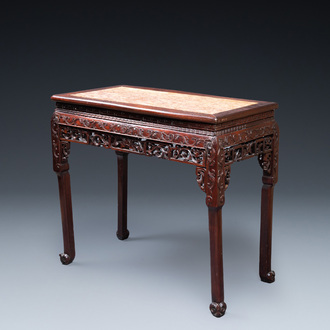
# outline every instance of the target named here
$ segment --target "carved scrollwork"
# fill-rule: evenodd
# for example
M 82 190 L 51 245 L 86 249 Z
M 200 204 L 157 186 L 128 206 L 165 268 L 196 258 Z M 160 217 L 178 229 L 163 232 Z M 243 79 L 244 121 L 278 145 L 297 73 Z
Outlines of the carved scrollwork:
M 203 164 L 204 160 L 205 151 L 201 149 L 185 147 L 186 146 L 175 145 L 172 149 L 171 158 L 174 159 L 184 161 L 189 161 L 196 164 Z
M 153 142 L 154 141 L 149 141 L 147 142 L 146 155 L 150 156 L 154 156 L 158 158 L 167 159 L 171 158 L 170 157 L 170 146 L 169 144 Z
M 96 115 L 88 114 L 89 117 L 82 118 L 81 115 L 87 115 L 82 113 L 80 114 L 73 111 L 69 111 L 65 114 L 57 110 L 57 115 L 59 119 L 59 124 L 73 126 L 77 128 L 86 128 L 94 130 L 99 130 L 103 132 L 113 133 L 121 135 L 136 137 L 146 139 L 155 140 L 161 142 L 165 142 L 174 145 L 176 144 L 199 148 L 203 148 L 206 137 L 202 135 L 197 135 L 201 131 L 196 130 L 196 135 L 190 132 L 176 132 L 170 133 L 165 131 L 165 129 L 139 126 L 137 121 L 121 118 L 106 116 L 97 117 Z M 116 120 L 116 122 L 112 122 L 111 119 Z
M 116 136 L 114 135 L 111 140 L 111 147 L 115 149 L 126 150 L 128 150 L 137 153 L 144 153 L 144 147 L 141 141 L 137 139 L 124 137 L 125 136 Z
M 207 158 L 204 188 L 207 196 L 206 203 L 208 206 L 217 207 L 223 205 L 225 200 L 225 193 L 230 181 L 230 165 L 235 162 L 241 161 L 258 155 L 259 161 L 265 173 L 275 172 L 275 161 L 276 129 L 276 123 L 272 121 L 265 125 L 247 129 L 242 131 L 235 132 L 225 136 L 219 136 L 217 141 L 211 140 L 205 143 Z M 274 162 L 272 159 L 274 156 Z
M 54 171 L 58 172 L 62 172 L 68 170 L 69 168 L 68 159 L 70 152 L 70 142 L 66 141 L 61 141 L 59 133 L 59 120 L 58 118 L 54 113 L 51 120 L 51 133 L 52 143 L 53 163 L 53 167 Z
M 218 167 L 217 156 L 217 145 L 216 140 L 212 140 L 214 141 L 209 141 L 206 143 L 207 157 L 206 183 L 205 187 L 206 197 L 206 204 L 209 206 L 213 206 L 216 202 L 217 189 L 215 188 L 216 183 L 217 165 Z
M 231 167 L 229 166 L 225 166 L 225 189 L 227 189 L 229 185 L 230 181 L 230 179 Z
M 272 167 L 272 154 L 270 153 L 265 153 L 267 154 L 260 153 L 258 156 L 258 160 L 260 165 L 263 170 L 263 171 L 269 175 L 271 175 Z
M 246 159 L 259 155 L 263 153 L 272 152 L 272 137 L 264 137 L 266 138 L 261 138 L 251 141 L 230 147 L 225 148 L 225 161 L 227 165 L 233 162 L 237 162 Z
M 86 131 L 84 131 L 70 127 L 61 127 L 60 134 L 62 139 L 78 142 L 85 143 L 89 142 L 88 141 L 88 135 Z
M 277 123 L 276 122 L 273 128 L 273 165 L 273 176 L 274 184 L 277 183 L 278 179 L 278 166 L 279 148 L 279 128 Z
M 63 155 L 63 160 L 65 160 L 65 155 L 69 147 L 69 141 L 93 145 L 95 146 L 113 149 L 117 151 L 128 151 L 149 156 L 154 156 L 159 158 L 175 160 L 181 162 L 195 164 L 204 166 L 206 161 L 206 153 L 205 149 L 174 144 L 150 140 L 134 137 L 97 131 L 88 129 L 84 129 L 70 126 L 60 125 L 57 124 L 56 134 L 60 133 L 60 137 Z M 56 156 L 58 153 L 58 144 L 54 144 L 55 152 Z M 59 138 L 55 138 L 56 142 Z
M 218 205 L 224 205 L 225 201 L 226 180 L 226 177 L 228 173 L 225 172 L 225 153 L 223 148 L 219 147 L 218 148 L 218 153 L 217 151 L 218 159 L 218 181 Z
M 108 134 L 104 133 L 95 132 L 91 132 L 89 135 L 89 144 L 96 146 L 101 147 L 109 148 L 109 138 L 110 138 Z
M 202 191 L 205 191 L 205 183 L 204 181 L 205 177 L 205 173 L 206 169 L 205 168 L 197 167 L 196 168 L 196 178 L 197 182 L 200 187 Z
M 227 148 L 225 147 L 230 147 L 251 141 L 256 140 L 260 138 L 264 138 L 266 136 L 271 136 L 273 133 L 273 124 L 271 125 L 267 124 L 269 125 L 264 125 L 257 127 L 253 127 L 242 131 L 234 132 L 231 134 L 226 135 L 221 137 L 219 142 L 222 147 Z

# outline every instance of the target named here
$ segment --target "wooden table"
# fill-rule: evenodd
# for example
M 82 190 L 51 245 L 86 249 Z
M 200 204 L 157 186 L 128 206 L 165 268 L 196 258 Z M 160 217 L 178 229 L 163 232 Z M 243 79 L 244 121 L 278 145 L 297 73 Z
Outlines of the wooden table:
M 117 237 L 122 240 L 127 239 L 129 235 L 127 228 L 127 153 L 132 153 L 156 157 L 189 164 L 196 167 L 196 179 L 199 186 L 206 194 L 206 204 L 208 208 L 210 243 L 212 300 L 210 310 L 214 316 L 219 317 L 225 314 L 226 306 L 224 299 L 222 243 L 222 210 L 225 200 L 225 191 L 229 184 L 231 164 L 256 156 L 263 171 L 262 182 L 259 274 L 262 281 L 270 283 L 275 280 L 275 273 L 271 269 L 272 212 L 273 196 L 273 188 L 277 180 L 278 174 L 279 129 L 274 117 L 274 110 L 278 107 L 277 103 L 223 97 L 176 91 L 128 86 L 115 86 L 104 88 L 55 95 L 51 98 L 56 101 L 56 108 L 51 121 L 53 160 L 53 167 L 58 176 L 64 246 L 64 253 L 60 254 L 62 264 L 70 264 L 75 256 L 75 251 L 68 156 L 70 152 L 70 143 L 73 142 L 107 148 L 115 150 L 118 161 L 118 226 Z

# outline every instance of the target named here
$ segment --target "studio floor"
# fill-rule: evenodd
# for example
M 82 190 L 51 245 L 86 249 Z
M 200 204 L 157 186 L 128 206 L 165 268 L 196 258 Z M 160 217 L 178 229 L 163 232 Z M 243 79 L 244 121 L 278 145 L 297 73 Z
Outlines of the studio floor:
M 19 196 L 14 200 L 8 196 L 3 198 L 0 242 L 2 257 L 0 277 L 1 283 L 1 329 L 49 330 L 56 329 L 107 329 L 120 327 L 124 329 L 298 329 L 328 329 L 329 294 L 330 290 L 329 238 L 330 228 L 326 201 L 319 198 L 313 199 L 277 197 L 274 202 L 273 258 L 272 264 L 276 274 L 276 283 L 270 284 L 262 283 L 258 277 L 259 196 L 245 196 L 231 194 L 226 203 L 223 214 L 225 298 L 228 308 L 225 316 L 219 319 L 212 316 L 208 308 L 210 301 L 209 245 L 206 208 L 203 200 L 193 202 L 184 196 L 179 200 L 169 195 L 146 200 L 143 195 L 129 200 L 129 228 L 131 235 L 127 241 L 119 241 L 116 237 L 116 218 L 115 199 L 108 196 L 77 194 L 73 198 L 77 255 L 73 264 L 64 267 L 57 256 L 62 250 L 62 242 L 58 196 Z

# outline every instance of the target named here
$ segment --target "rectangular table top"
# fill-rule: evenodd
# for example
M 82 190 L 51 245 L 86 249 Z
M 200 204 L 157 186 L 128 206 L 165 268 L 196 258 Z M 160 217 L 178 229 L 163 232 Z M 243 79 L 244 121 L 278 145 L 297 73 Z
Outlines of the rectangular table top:
M 60 94 L 53 95 L 51 99 L 60 102 L 116 110 L 168 118 L 210 123 L 216 123 L 243 117 L 275 109 L 279 106 L 273 102 L 257 101 L 217 96 L 170 90 L 140 87 L 122 85 Z

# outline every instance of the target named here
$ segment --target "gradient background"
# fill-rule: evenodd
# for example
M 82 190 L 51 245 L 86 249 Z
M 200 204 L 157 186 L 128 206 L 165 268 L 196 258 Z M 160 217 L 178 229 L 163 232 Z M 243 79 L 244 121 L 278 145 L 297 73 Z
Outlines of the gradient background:
M 329 329 L 330 258 L 329 189 L 329 46 L 329 23 L 327 10 L 314 4 L 292 8 L 267 2 L 255 7 L 249 2 L 245 6 L 239 3 L 210 5 L 204 3 L 185 6 L 155 3 L 151 5 L 86 2 L 73 2 L 7 4 L 1 11 L 1 195 L 0 248 L 2 252 L 0 278 L 0 329 L 107 329 L 120 327 L 129 329 Z M 122 242 L 116 239 L 116 159 L 113 151 L 73 144 L 70 159 L 77 255 L 74 263 L 66 267 L 62 266 L 57 255 L 63 250 L 56 174 L 52 173 L 50 118 L 55 104 L 49 99 L 52 94 L 106 86 L 125 84 L 173 89 L 235 97 L 274 101 L 281 104 L 275 115 L 280 127 L 280 167 L 274 202 L 273 267 L 277 275 L 275 284 L 270 285 L 260 282 L 258 275 L 258 259 L 261 171 L 255 158 L 234 165 L 223 214 L 226 317 L 217 320 L 209 312 L 210 286 L 208 226 L 204 194 L 196 184 L 193 166 L 133 155 L 129 155 L 129 240 Z

